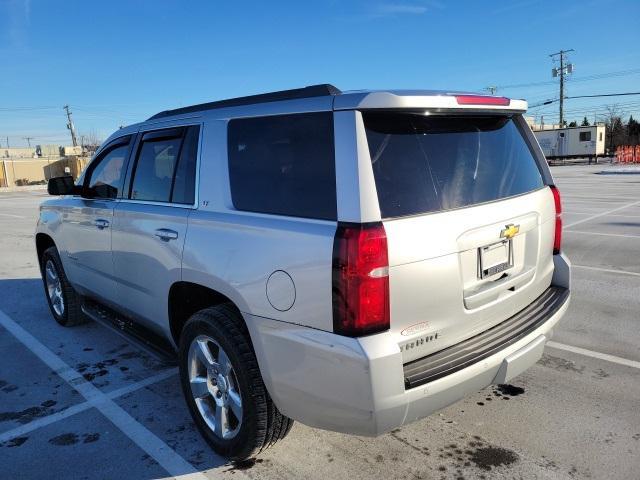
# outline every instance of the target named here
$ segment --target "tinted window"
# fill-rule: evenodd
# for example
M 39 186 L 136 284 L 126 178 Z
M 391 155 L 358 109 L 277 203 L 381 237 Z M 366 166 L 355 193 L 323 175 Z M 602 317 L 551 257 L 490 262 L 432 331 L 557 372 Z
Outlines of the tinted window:
M 171 200 L 173 203 L 194 204 L 195 183 L 199 132 L 199 126 L 193 126 L 188 128 L 182 148 L 176 172 Z
M 228 129 L 228 139 L 229 171 L 233 204 L 239 210 L 321 219 L 336 219 L 336 196 L 332 114 L 328 112 L 231 120 Z
M 139 149 L 130 198 L 137 200 L 169 202 L 174 172 L 182 141 L 182 137 L 176 138 L 165 138 L 143 141 Z
M 92 168 L 91 175 L 87 184 L 93 197 L 98 198 L 116 198 L 122 187 L 125 171 L 125 164 L 128 152 L 128 145 L 123 145 L 107 151 L 105 155 L 98 159 L 96 166 Z
M 525 193 L 543 187 L 543 181 L 535 159 L 518 128 L 509 116 L 430 116 L 402 113 L 363 113 L 382 217 L 386 218 L 459 208 Z
M 591 132 L 589 131 L 585 132 L 580 132 L 579 135 L 579 141 L 590 141 L 591 139 Z

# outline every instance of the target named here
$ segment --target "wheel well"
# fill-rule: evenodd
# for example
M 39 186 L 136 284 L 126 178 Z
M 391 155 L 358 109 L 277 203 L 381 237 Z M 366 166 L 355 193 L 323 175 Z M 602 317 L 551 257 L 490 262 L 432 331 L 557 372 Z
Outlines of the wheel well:
M 41 261 L 42 255 L 46 249 L 55 246 L 53 239 L 48 235 L 43 233 L 37 233 L 36 236 L 36 246 L 38 261 L 41 267 Z
M 225 303 L 229 303 L 235 306 L 229 298 L 222 294 L 214 290 L 204 286 L 188 282 L 178 282 L 173 284 L 170 290 L 168 303 L 170 328 L 173 339 L 176 345 L 179 345 L 181 332 L 184 325 L 191 316 L 197 312 L 203 309 Z M 246 330 L 246 325 L 241 326 Z

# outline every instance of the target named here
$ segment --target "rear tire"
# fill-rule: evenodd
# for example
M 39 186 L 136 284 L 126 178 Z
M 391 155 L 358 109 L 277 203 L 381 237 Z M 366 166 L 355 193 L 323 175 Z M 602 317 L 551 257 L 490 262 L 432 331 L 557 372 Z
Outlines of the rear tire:
M 294 421 L 280 413 L 265 388 L 249 337 L 239 312 L 231 304 L 223 304 L 196 312 L 187 322 L 181 334 L 179 352 L 180 379 L 187 406 L 200 433 L 215 452 L 234 461 L 244 460 L 256 455 L 285 437 L 291 429 Z
M 87 320 L 81 309 L 81 298 L 75 291 L 69 282 L 65 273 L 56 247 L 50 247 L 43 252 L 40 263 L 45 293 L 50 310 L 56 321 L 62 326 L 69 327 L 85 323 Z

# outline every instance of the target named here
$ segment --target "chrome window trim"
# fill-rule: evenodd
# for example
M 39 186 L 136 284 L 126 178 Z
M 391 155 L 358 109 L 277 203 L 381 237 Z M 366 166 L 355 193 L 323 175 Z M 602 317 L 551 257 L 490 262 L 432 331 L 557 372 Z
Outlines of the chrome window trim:
M 118 201 L 122 203 L 126 203 L 146 205 L 150 205 L 165 206 L 183 208 L 191 209 L 195 208 L 193 204 L 184 204 L 167 202 L 149 201 L 144 200 L 124 199 L 118 199 Z

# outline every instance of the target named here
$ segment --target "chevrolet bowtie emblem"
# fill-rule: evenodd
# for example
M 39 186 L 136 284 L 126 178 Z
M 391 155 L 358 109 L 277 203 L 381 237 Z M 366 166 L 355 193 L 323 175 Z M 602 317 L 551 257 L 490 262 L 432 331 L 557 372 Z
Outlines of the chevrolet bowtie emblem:
M 505 226 L 505 227 L 500 233 L 500 237 L 503 238 L 510 239 L 514 237 L 519 231 L 520 225 L 509 224 Z

